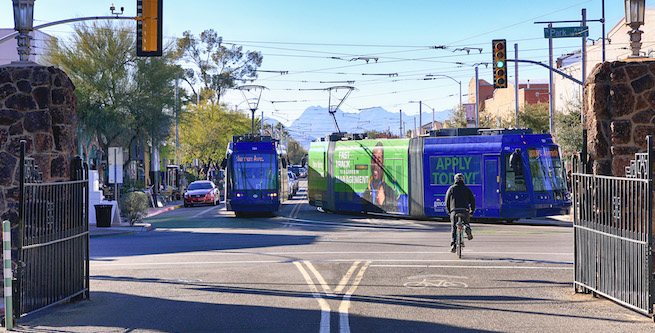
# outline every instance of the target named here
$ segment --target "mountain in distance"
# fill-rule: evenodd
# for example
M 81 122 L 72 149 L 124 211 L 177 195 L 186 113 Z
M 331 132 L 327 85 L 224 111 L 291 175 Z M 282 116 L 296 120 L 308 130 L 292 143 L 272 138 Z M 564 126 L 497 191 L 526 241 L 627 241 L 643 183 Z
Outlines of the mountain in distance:
M 400 117 L 399 112 L 390 112 L 380 107 L 374 107 L 365 109 L 358 113 L 352 113 L 344 112 L 338 109 L 335 113 L 335 117 L 339 128 L 341 132 L 356 133 L 363 133 L 370 130 L 385 131 L 389 129 L 391 133 L 398 134 L 400 130 Z M 311 141 L 325 136 L 332 133 L 337 132 L 332 118 L 328 111 L 328 109 L 320 106 L 311 106 L 304 111 L 287 129 L 292 137 L 308 150 Z M 413 128 L 416 120 L 416 126 L 419 126 L 419 114 L 406 115 L 403 111 L 402 118 L 405 130 L 409 130 Z M 434 120 L 442 122 L 450 118 L 453 110 L 444 110 L 434 112 Z M 432 111 L 422 113 L 422 120 L 423 124 L 427 124 L 431 122 L 433 116 Z

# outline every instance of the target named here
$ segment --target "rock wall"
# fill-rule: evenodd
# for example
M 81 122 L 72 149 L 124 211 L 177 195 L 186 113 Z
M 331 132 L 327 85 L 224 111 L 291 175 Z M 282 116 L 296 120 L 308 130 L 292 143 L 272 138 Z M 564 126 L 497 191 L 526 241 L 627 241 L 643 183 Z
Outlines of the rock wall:
M 655 135 L 655 61 L 640 59 L 600 63 L 592 70 L 586 81 L 583 106 L 583 113 L 585 117 L 585 127 L 588 131 L 588 138 L 587 145 L 590 157 L 593 161 L 592 166 L 593 173 L 605 175 L 625 176 L 624 168 L 634 157 L 634 153 L 646 151 L 646 135 Z
M 0 67 L 0 211 L 2 219 L 15 221 L 17 216 L 19 175 L 20 141 L 26 140 L 26 156 L 34 158 L 39 171 L 43 174 L 43 182 L 70 181 L 70 172 L 71 158 L 78 153 L 77 126 L 77 101 L 73 92 L 75 88 L 68 76 L 60 70 L 53 67 L 46 67 L 31 63 L 19 65 L 13 64 Z

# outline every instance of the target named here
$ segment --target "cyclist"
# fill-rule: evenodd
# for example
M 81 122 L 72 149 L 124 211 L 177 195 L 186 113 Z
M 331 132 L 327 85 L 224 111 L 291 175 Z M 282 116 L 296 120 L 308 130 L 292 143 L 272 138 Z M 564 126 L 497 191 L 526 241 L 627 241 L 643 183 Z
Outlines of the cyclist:
M 465 231 L 469 240 L 473 239 L 469 223 L 471 214 L 475 211 L 475 198 L 471 190 L 465 184 L 465 176 L 461 173 L 457 173 L 454 177 L 454 184 L 447 191 L 445 199 L 447 208 L 451 219 L 451 252 L 456 252 L 456 213 L 463 213 L 464 215 Z

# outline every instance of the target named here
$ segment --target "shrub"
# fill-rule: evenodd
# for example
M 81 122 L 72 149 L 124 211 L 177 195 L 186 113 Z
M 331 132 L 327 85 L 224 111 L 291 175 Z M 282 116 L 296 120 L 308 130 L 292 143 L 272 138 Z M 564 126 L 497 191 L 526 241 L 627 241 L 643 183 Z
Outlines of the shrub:
M 149 205 L 148 201 L 147 196 L 144 192 L 134 191 L 135 192 L 130 192 L 121 198 L 121 215 L 126 218 L 131 225 L 142 220 L 147 214 L 148 209 Z

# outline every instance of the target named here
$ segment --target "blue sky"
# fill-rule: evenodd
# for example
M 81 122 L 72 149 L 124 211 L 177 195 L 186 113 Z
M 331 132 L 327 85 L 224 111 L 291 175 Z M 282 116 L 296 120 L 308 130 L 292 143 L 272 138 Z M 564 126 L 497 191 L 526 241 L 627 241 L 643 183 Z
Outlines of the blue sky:
M 278 118 L 288 125 L 309 106 L 328 104 L 328 92 L 320 89 L 341 85 L 350 85 L 356 88 L 341 107 L 344 112 L 357 112 L 362 109 L 379 106 L 393 112 L 418 113 L 418 105 L 409 101 L 421 101 L 438 111 L 454 108 L 459 102 L 459 81 L 462 87 L 463 101 L 467 102 L 468 83 L 475 74 L 474 64 L 491 61 L 491 39 L 506 39 L 513 59 L 513 44 L 518 44 L 519 58 L 547 62 L 548 42 L 543 36 L 544 24 L 534 24 L 539 21 L 581 20 L 581 9 L 586 7 L 588 20 L 601 19 L 601 0 L 500 1 L 411 1 L 344 1 L 340 0 L 324 1 L 223 1 L 164 0 L 164 35 L 167 40 L 180 37 L 186 29 L 198 36 L 205 29 L 214 29 L 226 42 L 241 45 L 247 50 L 262 51 L 264 62 L 260 69 L 270 71 L 289 71 L 285 74 L 261 72 L 257 81 L 247 83 L 266 86 L 258 112 Z M 108 15 L 111 2 L 80 0 L 35 0 L 35 25 L 75 17 Z M 605 0 L 606 31 L 608 31 L 623 18 L 623 0 Z M 554 53 L 556 57 L 580 48 L 580 38 L 554 39 Z M 520 65 L 519 79 L 547 80 L 548 72 L 536 65 Z M 0 6 L 0 28 L 13 28 L 11 0 L 3 0 Z M 72 24 L 49 27 L 44 32 L 63 38 L 70 36 Z M 125 7 L 125 16 L 135 16 L 135 0 L 114 2 L 116 7 Z M 229 92 L 224 101 L 245 109 L 242 94 Z M 589 22 L 590 38 L 596 39 L 602 36 L 600 22 Z M 492 69 L 480 65 L 479 77 L 491 82 Z M 423 80 L 427 74 L 448 75 L 434 80 Z M 369 58 L 369 63 L 351 58 Z M 515 70 L 510 66 L 510 81 Z M 654 1 L 647 1 L 647 6 L 654 6 Z M 578 25 L 569 23 L 554 26 Z

